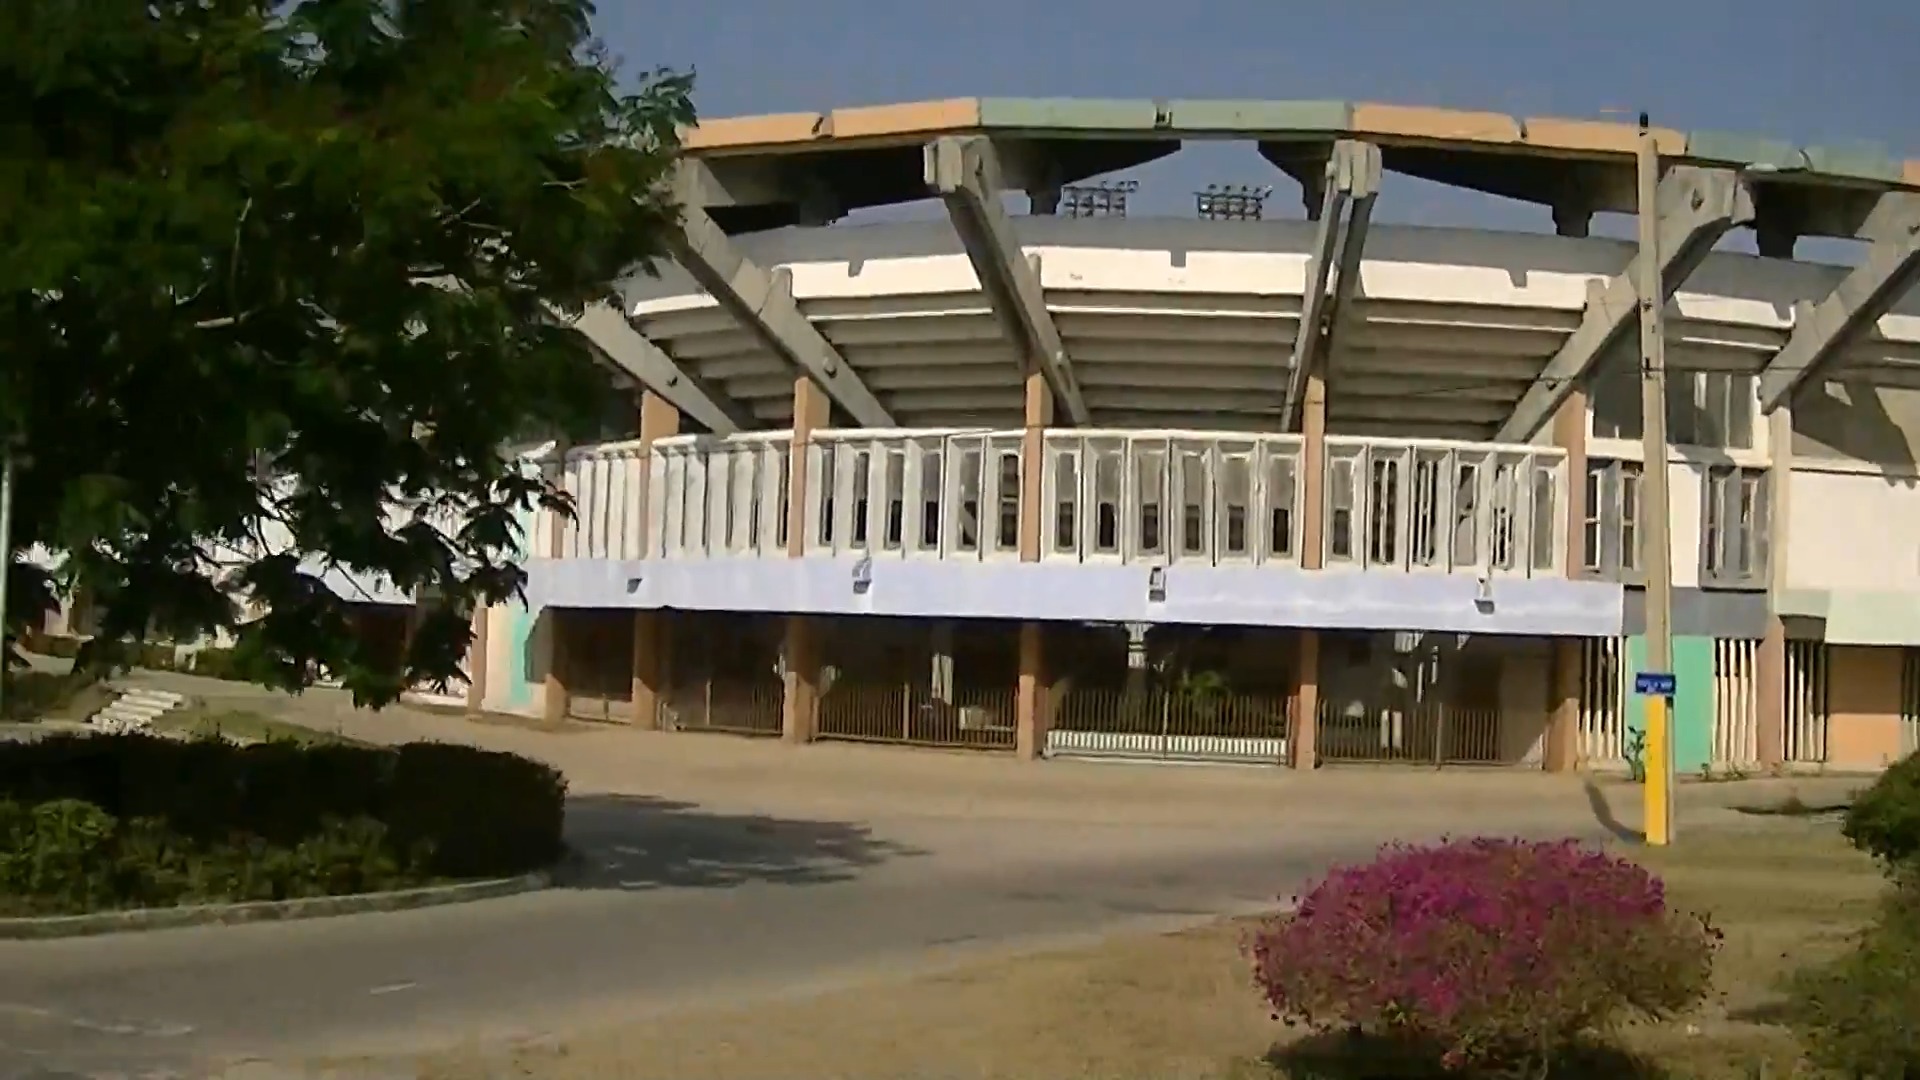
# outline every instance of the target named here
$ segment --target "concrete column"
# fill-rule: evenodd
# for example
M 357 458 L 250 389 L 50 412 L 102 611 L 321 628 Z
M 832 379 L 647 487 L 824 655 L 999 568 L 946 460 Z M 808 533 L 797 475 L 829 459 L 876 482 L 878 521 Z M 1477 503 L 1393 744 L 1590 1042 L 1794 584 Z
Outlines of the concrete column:
M 666 692 L 673 645 L 669 612 L 642 609 L 634 614 L 631 694 L 634 726 L 643 730 L 653 730 L 658 727 L 663 696 Z M 679 412 L 669 401 L 648 389 L 640 395 L 638 420 L 641 454 L 639 462 L 640 481 L 636 500 L 638 519 L 644 529 L 650 512 L 649 487 L 651 447 L 655 440 L 673 437 L 679 433 L 681 420 Z
M 543 719 L 550 724 L 559 724 L 568 715 L 570 700 L 563 673 L 566 666 L 568 645 L 566 630 L 569 623 L 560 609 L 549 607 L 537 616 L 545 623 L 544 650 L 545 667 L 542 708 Z M 549 516 L 545 545 L 546 557 L 561 558 L 566 524 L 563 515 L 555 513 Z M 563 484 L 567 443 L 562 439 L 555 446 L 555 463 L 552 467 L 551 478 L 556 485 Z
M 953 650 L 954 626 L 952 620 L 942 619 L 937 621 L 932 628 L 932 651 L 929 679 L 930 698 L 934 701 L 950 705 L 953 701 L 954 679 L 954 661 Z
M 1587 400 L 1584 392 L 1575 392 L 1562 403 L 1553 423 L 1554 443 L 1566 452 L 1567 485 L 1564 492 L 1563 525 L 1565 536 L 1563 555 L 1567 576 L 1579 576 L 1585 557 L 1585 514 L 1587 471 Z M 1580 708 L 1584 673 L 1581 638 L 1554 638 L 1550 706 L 1543 765 L 1547 772 L 1571 772 L 1578 766 Z
M 1570 204 L 1553 206 L 1552 215 L 1557 235 L 1568 237 L 1585 238 L 1590 235 L 1592 212 L 1584 207 Z
M 489 672 L 489 607 L 483 604 L 476 607 L 472 619 L 472 636 L 468 652 L 467 671 L 468 684 L 466 694 L 465 709 L 470 715 L 484 711 L 484 703 Z
M 790 743 L 811 742 L 817 730 L 822 625 L 817 618 L 789 614 L 786 618 L 783 646 L 783 738 Z M 806 511 L 810 497 L 807 482 L 807 453 L 815 429 L 826 427 L 830 420 L 831 403 L 824 389 L 802 373 L 794 383 L 792 437 L 789 470 L 787 518 L 787 545 L 789 558 L 804 556 L 806 539 Z
M 1326 417 L 1326 392 L 1324 372 L 1318 358 L 1312 358 L 1313 369 L 1308 376 L 1303 396 L 1302 425 L 1304 441 L 1301 465 L 1303 471 L 1300 550 L 1301 567 L 1307 570 L 1322 570 L 1324 559 L 1324 497 Z M 1316 628 L 1300 630 L 1292 724 L 1288 745 L 1290 764 L 1295 769 L 1312 770 L 1317 764 L 1316 742 L 1320 676 L 1319 668 L 1320 634 Z
M 1770 768 L 1783 765 L 1785 758 L 1787 640 L 1784 625 L 1778 610 L 1778 599 L 1787 585 L 1788 562 L 1787 525 L 1789 521 L 1793 455 L 1792 406 L 1784 404 L 1769 415 L 1769 445 L 1767 546 L 1769 561 L 1769 614 L 1756 666 L 1757 720 L 1757 754 L 1760 764 Z
M 1763 258 L 1794 259 L 1797 237 L 1793 230 L 1775 221 L 1763 219 L 1755 224 L 1756 251 Z
M 1020 561 L 1037 564 L 1043 551 L 1050 516 L 1043 500 L 1043 480 L 1045 468 L 1044 432 L 1055 421 L 1053 392 L 1037 366 L 1029 363 L 1024 384 L 1024 418 L 1019 523 Z M 1020 625 L 1019 666 L 1015 705 L 1016 755 L 1023 760 L 1037 760 L 1043 755 L 1052 711 L 1049 693 L 1051 681 L 1046 662 L 1044 624 L 1029 621 Z

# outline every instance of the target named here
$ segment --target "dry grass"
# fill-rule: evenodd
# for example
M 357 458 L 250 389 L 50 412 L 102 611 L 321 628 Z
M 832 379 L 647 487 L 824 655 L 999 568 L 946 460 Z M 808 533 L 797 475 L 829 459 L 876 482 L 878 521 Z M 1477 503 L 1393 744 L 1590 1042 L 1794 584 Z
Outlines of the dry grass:
M 202 704 L 193 704 L 160 715 L 153 720 L 151 731 L 197 738 L 224 738 L 239 742 L 289 741 L 305 746 L 322 745 L 368 745 L 345 735 L 277 720 L 249 710 L 233 709 L 211 709 Z
M 1116 941 L 1086 950 L 1001 960 L 946 974 L 783 1003 L 690 1014 L 583 1035 L 562 1044 L 451 1054 L 424 1064 L 420 1076 L 447 1079 L 481 1076 L 787 1080 L 791 1078 L 1188 1078 L 1212 1080 L 1299 1080 L 1268 1059 L 1281 1030 L 1269 1019 L 1250 987 L 1238 946 L 1245 925 L 1221 924 L 1173 936 Z M 1728 934 L 1719 969 L 1720 998 L 1687 1024 L 1630 1031 L 1625 1045 L 1676 1077 L 1745 1078 L 1764 1059 L 1775 1076 L 1791 1075 L 1797 1058 L 1790 1037 L 1759 1018 L 1779 978 L 1796 959 L 1829 954 L 1867 916 L 1881 883 L 1870 864 L 1842 844 L 1832 824 L 1797 819 L 1685 836 L 1673 850 L 1640 853 L 1668 879 L 1676 905 L 1709 912 Z M 1617 1060 L 1597 1075 L 1632 1076 Z

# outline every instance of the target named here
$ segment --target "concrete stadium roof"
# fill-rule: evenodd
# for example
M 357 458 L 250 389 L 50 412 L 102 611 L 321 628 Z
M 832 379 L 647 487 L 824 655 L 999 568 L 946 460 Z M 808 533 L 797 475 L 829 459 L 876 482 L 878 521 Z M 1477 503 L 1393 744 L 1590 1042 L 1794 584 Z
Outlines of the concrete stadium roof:
M 706 119 L 683 134 L 686 153 L 704 163 L 734 196 L 708 199 L 710 205 L 750 206 L 798 202 L 806 192 L 830 191 L 841 211 L 926 197 L 918 150 L 929 139 L 956 134 L 984 134 L 1007 146 L 1009 179 L 1022 187 L 1056 185 L 1144 163 L 1174 152 L 1184 140 L 1251 140 L 1277 165 L 1293 174 L 1324 164 L 1326 146 L 1345 137 L 1378 144 L 1387 170 L 1547 205 L 1564 203 L 1574 191 L 1586 211 L 1630 211 L 1633 207 L 1635 124 L 1338 100 L 1059 99 L 963 98 L 780 114 Z M 1802 235 L 1852 235 L 1854 213 L 1832 203 L 1895 189 L 1920 189 L 1920 159 L 1902 161 L 1876 143 L 1800 146 L 1766 136 L 1656 128 L 1660 152 L 1673 162 L 1754 169 L 1775 189 L 1795 189 L 1781 200 L 1824 204 L 1791 212 Z

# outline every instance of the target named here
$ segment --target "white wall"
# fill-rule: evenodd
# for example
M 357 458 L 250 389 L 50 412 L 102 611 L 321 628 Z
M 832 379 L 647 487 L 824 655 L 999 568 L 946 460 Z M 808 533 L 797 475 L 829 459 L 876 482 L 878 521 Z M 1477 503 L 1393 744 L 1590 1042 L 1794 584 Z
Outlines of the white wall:
M 1803 467 L 1797 461 L 1793 476 L 1787 542 L 1787 588 L 1920 593 L 1920 483 L 1911 472 L 1901 479 L 1872 469 L 1836 470 L 1817 466 Z

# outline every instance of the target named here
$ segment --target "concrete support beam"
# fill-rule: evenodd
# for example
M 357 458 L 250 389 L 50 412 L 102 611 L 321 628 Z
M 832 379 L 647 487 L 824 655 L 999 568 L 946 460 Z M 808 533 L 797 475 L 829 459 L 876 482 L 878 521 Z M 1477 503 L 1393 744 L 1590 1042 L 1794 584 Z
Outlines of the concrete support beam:
M 924 147 L 924 173 L 929 187 L 939 194 L 997 316 L 1009 338 L 1021 348 L 1024 358 L 1043 374 L 1061 410 L 1079 427 L 1091 423 L 1067 350 L 1047 308 L 1035 263 L 1026 255 L 1001 204 L 999 195 L 1005 186 L 991 141 L 983 137 L 942 137 Z
M 468 654 L 465 711 L 470 714 L 477 714 L 483 711 L 486 691 L 490 673 L 488 660 L 489 642 L 489 607 L 483 605 L 476 607 L 472 618 L 471 630 L 472 636 Z
M 545 661 L 542 701 L 542 717 L 549 724 L 560 724 L 569 712 L 570 696 L 563 673 L 567 647 L 568 613 L 558 608 L 549 608 L 537 616 L 544 625 L 543 646 L 538 653 Z M 562 555 L 566 521 L 560 513 L 549 513 L 547 534 L 544 539 L 546 556 L 556 558 Z M 546 466 L 549 483 L 559 487 L 564 480 L 566 454 L 569 448 L 565 440 L 558 440 L 553 448 L 551 460 Z
M 1282 419 L 1285 430 L 1292 430 L 1300 416 L 1309 376 L 1329 348 L 1336 324 L 1357 286 L 1359 268 L 1373 204 L 1380 186 L 1382 170 L 1379 149 L 1371 143 L 1343 140 L 1335 143 L 1327 164 L 1318 213 L 1315 245 L 1310 257 Z
M 1326 399 L 1324 378 L 1316 366 L 1309 373 L 1303 395 L 1302 416 L 1303 444 L 1301 467 L 1303 471 L 1300 549 L 1300 564 L 1304 570 L 1321 570 L 1324 564 L 1324 483 L 1325 477 Z M 1314 629 L 1299 630 L 1292 713 L 1288 742 L 1288 764 L 1294 769 L 1311 770 L 1317 766 L 1317 726 L 1320 678 L 1319 674 L 1320 632 Z
M 810 743 L 817 733 L 823 627 L 821 619 L 802 615 L 786 615 L 782 648 L 783 690 L 782 734 L 785 742 Z M 789 461 L 789 496 L 787 510 L 787 551 L 790 558 L 804 557 L 806 538 L 806 509 L 809 503 L 807 458 L 814 430 L 827 426 L 831 414 L 827 394 L 804 374 L 794 381 L 792 443 Z
M 1561 515 L 1566 538 L 1562 556 L 1568 577 L 1579 577 L 1585 560 L 1585 514 L 1587 474 L 1587 401 L 1584 392 L 1576 392 L 1563 401 L 1554 419 L 1554 443 L 1566 452 L 1567 481 Z M 1569 772 L 1577 768 L 1579 752 L 1579 723 L 1584 673 L 1583 638 L 1556 638 L 1553 643 L 1550 710 L 1543 765 L 1547 772 Z
M 658 727 L 662 701 L 667 690 L 672 651 L 671 612 L 655 610 L 636 611 L 633 642 L 631 695 L 634 727 L 651 731 Z M 641 457 L 639 469 L 640 481 L 636 509 L 638 522 L 647 522 L 650 509 L 649 475 L 651 451 L 654 441 L 679 435 L 682 413 L 664 396 L 650 390 L 642 394 L 638 410 Z
M 1055 399 L 1051 386 L 1036 364 L 1029 363 L 1026 375 L 1019 522 L 1019 553 L 1021 562 L 1038 563 L 1046 545 L 1046 532 L 1050 518 L 1043 505 L 1044 432 L 1054 421 Z M 1023 760 L 1036 760 L 1043 756 L 1051 720 L 1051 684 L 1045 648 L 1045 627 L 1038 622 L 1023 622 L 1019 632 L 1019 662 L 1015 709 L 1016 755 Z
M 1772 603 L 1756 664 L 1757 720 L 1756 747 L 1759 764 L 1773 769 L 1785 763 L 1787 662 L 1787 642 L 1783 620 Z M 1766 524 L 1770 599 L 1777 600 L 1788 585 L 1788 523 L 1790 519 L 1793 454 L 1791 405 L 1776 408 L 1769 416 L 1768 520 Z
M 1897 197 L 1898 212 L 1905 229 L 1887 228 L 1880 239 L 1874 241 L 1866 260 L 1847 274 L 1826 299 L 1810 307 L 1799 307 L 1789 340 L 1761 372 L 1759 388 L 1762 409 L 1770 413 L 1788 403 L 1801 386 L 1817 380 L 1843 349 L 1873 325 L 1905 291 L 1920 282 L 1920 195 L 1904 194 Z
M 1635 284 L 1639 257 L 1637 253 L 1625 269 L 1592 292 L 1581 324 L 1543 370 L 1496 435 L 1494 441 L 1524 443 L 1553 417 L 1563 401 L 1581 387 L 1591 371 L 1634 330 L 1640 298 Z M 1660 181 L 1655 211 L 1658 215 L 1663 304 L 1668 301 L 1728 230 L 1753 220 L 1753 198 L 1744 179 L 1732 171 L 1677 166 Z
M 893 418 L 837 350 L 801 312 L 785 275 L 768 272 L 748 260 L 704 210 L 689 205 L 683 209 L 682 229 L 671 241 L 676 258 L 700 286 L 746 328 L 823 389 L 856 424 L 867 427 L 895 427 Z
M 680 365 L 633 327 L 624 313 L 607 304 L 591 304 L 573 324 L 588 341 L 603 364 L 630 377 L 678 413 L 685 413 L 715 434 L 727 435 L 752 428 L 751 413 Z

